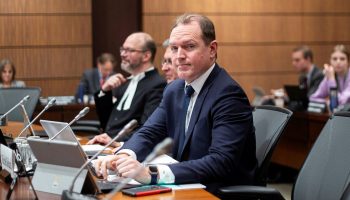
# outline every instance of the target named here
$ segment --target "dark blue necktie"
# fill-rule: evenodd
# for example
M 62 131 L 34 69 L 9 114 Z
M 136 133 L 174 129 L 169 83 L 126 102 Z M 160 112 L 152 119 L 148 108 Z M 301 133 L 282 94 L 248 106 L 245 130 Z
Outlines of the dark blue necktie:
M 183 104 L 183 108 L 181 114 L 181 123 L 179 141 L 179 146 L 177 156 L 177 160 L 181 161 L 181 151 L 182 151 L 185 140 L 185 132 L 186 120 L 187 112 L 191 97 L 193 95 L 194 91 L 193 87 L 191 85 L 187 85 L 185 88 L 185 92 Z

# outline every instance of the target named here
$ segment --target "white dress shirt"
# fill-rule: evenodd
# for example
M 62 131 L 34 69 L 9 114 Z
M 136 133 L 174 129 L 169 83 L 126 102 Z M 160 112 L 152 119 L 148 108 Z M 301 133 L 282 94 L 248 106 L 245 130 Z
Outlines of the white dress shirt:
M 191 117 L 194 106 L 198 96 L 205 82 L 214 68 L 215 64 L 215 62 L 208 70 L 195 80 L 190 83 L 185 83 L 184 91 L 187 85 L 191 85 L 193 87 L 194 91 L 193 95 L 191 97 L 186 115 L 185 128 L 185 132 L 187 132 L 187 130 Z M 159 174 L 159 178 L 158 183 L 163 184 L 171 184 L 175 182 L 175 177 L 169 166 L 165 165 L 157 165 L 158 170 Z M 120 151 L 116 154 L 124 153 L 129 154 L 132 158 L 137 159 L 136 153 L 129 149 L 124 149 Z
M 141 73 L 135 76 L 131 76 L 127 78 L 131 80 L 128 86 L 119 103 L 117 107 L 117 110 L 129 110 L 133 99 L 136 92 L 137 87 L 140 80 L 141 81 L 145 76 L 145 72 L 147 72 L 155 69 L 154 68 L 153 66 L 144 72 Z

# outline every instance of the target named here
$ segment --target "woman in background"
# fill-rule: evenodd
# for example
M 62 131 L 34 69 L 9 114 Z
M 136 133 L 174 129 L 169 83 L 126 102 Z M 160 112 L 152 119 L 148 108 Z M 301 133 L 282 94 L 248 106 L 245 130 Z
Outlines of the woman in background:
M 16 70 L 14 64 L 8 59 L 4 59 L 0 61 L 0 70 L 1 74 L 0 79 L 0 88 L 21 87 L 25 87 L 25 83 L 23 81 L 15 80 Z
M 337 92 L 338 104 L 343 105 L 350 102 L 350 85 L 349 62 L 349 52 L 343 44 L 335 46 L 330 59 L 330 65 L 326 64 L 325 63 L 323 72 L 325 76 L 315 93 L 310 96 L 310 101 L 322 102 L 326 102 L 326 99 L 329 98 L 331 88 L 336 88 Z

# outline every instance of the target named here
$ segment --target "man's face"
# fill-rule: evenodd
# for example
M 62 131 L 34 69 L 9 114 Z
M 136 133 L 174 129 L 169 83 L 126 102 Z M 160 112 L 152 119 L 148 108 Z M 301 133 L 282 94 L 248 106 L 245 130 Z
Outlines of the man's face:
M 162 66 L 162 70 L 167 81 L 169 83 L 174 80 L 177 79 L 177 70 L 175 65 L 173 64 L 172 59 L 172 53 L 170 47 L 167 47 L 167 48 L 163 57 Z
M 310 63 L 310 61 L 304 58 L 303 53 L 302 51 L 297 51 L 292 53 L 292 64 L 296 69 L 299 73 L 302 73 L 307 71 L 307 67 Z
M 109 61 L 105 62 L 104 64 L 98 63 L 98 67 L 103 78 L 105 78 L 109 76 L 113 71 L 113 64 Z
M 205 44 L 202 38 L 202 32 L 198 23 L 196 22 L 192 22 L 188 24 L 180 24 L 172 30 L 169 41 L 172 54 L 172 60 L 177 70 L 179 78 L 184 79 L 188 83 L 190 83 L 201 75 L 207 70 L 209 69 L 214 62 L 217 48 L 217 44 L 215 40 L 208 45 Z
M 133 71 L 139 67 L 140 67 L 143 62 L 143 56 L 145 52 L 142 47 L 143 47 L 139 40 L 133 35 L 130 35 L 125 41 L 122 47 L 121 48 L 120 53 L 122 61 L 121 62 L 121 66 L 122 70 L 123 70 L 131 74 L 132 74 Z

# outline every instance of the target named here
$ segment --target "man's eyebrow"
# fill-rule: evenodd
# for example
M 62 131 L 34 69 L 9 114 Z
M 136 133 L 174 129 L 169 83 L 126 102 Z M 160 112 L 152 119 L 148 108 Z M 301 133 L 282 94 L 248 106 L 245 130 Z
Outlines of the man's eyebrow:
M 184 45 L 194 43 L 198 43 L 196 41 L 192 39 L 187 39 L 189 40 L 180 41 L 180 43 L 179 41 L 180 45 Z M 173 42 L 170 42 L 169 45 L 171 46 L 175 46 L 177 45 Z

